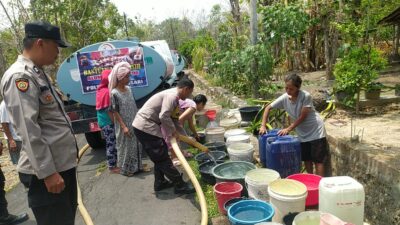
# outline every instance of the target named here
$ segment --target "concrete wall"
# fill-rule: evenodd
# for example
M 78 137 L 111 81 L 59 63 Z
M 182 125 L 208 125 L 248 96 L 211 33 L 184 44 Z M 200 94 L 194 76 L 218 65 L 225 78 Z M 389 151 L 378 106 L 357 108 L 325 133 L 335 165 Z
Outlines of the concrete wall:
M 329 145 L 330 143 L 332 175 L 346 175 L 354 178 L 364 185 L 366 195 L 365 210 L 365 219 L 372 225 L 400 225 L 400 149 L 392 149 L 391 152 L 366 144 L 355 144 L 351 143 L 345 139 L 336 137 L 328 134 Z M 202 91 L 206 94 L 223 101 L 233 108 L 240 107 L 246 105 L 245 101 L 233 95 L 223 88 L 219 87 L 211 87 L 205 79 L 198 75 L 190 71 L 190 77 L 195 83 L 196 87 L 200 87 Z
M 332 136 L 328 135 L 328 139 L 331 153 L 332 175 L 337 176 L 344 175 L 351 176 L 363 184 L 366 193 L 365 206 L 365 219 L 372 225 L 396 225 L 400 224 L 400 168 L 399 170 L 400 161 L 399 157 L 393 157 L 397 153 L 384 152 L 380 149 L 367 144 L 354 144 L 344 139 L 339 139 Z

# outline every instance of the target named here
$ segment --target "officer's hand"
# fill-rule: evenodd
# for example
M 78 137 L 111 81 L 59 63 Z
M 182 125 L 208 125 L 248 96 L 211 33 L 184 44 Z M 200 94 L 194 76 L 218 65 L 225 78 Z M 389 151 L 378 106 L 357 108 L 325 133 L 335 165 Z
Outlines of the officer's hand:
M 44 179 L 45 184 L 48 191 L 48 192 L 53 193 L 59 193 L 63 191 L 65 187 L 64 181 L 63 179 L 58 172 L 55 173 L 49 176 Z
M 13 139 L 9 141 L 10 151 L 16 151 L 17 147 L 15 140 L 13 140 Z

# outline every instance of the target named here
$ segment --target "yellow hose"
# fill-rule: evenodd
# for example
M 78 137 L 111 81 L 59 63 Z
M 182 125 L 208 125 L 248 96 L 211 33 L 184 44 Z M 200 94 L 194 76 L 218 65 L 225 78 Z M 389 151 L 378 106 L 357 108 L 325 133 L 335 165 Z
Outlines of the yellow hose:
M 88 212 L 83 203 L 81 192 L 79 185 L 78 178 L 77 181 L 77 185 L 78 203 L 78 208 L 83 218 L 86 225 L 94 225 L 94 224 Z M 85 152 L 89 149 L 89 145 L 87 143 L 83 148 L 79 150 L 78 157 L 78 163 Z
M 196 177 L 188 163 L 182 153 L 179 147 L 175 138 L 171 138 L 171 144 L 174 151 L 176 155 L 180 161 L 184 169 L 187 173 L 196 191 L 199 200 L 201 211 L 201 225 L 207 225 L 208 223 L 208 215 L 206 202 L 204 194 L 198 181 Z M 180 136 L 179 138 L 184 141 L 182 137 Z
M 173 150 L 180 161 L 184 169 L 187 173 L 196 191 L 199 200 L 201 211 L 201 225 L 208 225 L 208 215 L 206 202 L 204 194 L 198 181 L 190 166 L 187 162 L 180 149 L 175 138 L 172 138 L 171 142 Z M 83 203 L 81 192 L 79 187 L 78 178 L 77 180 L 78 204 L 78 208 L 83 218 L 86 225 L 94 225 L 94 224 L 88 212 Z M 204 146 L 190 139 L 185 136 L 180 136 L 181 140 L 186 142 L 189 144 L 193 145 L 203 151 L 209 150 Z M 78 157 L 78 163 L 85 152 L 89 149 L 89 145 L 87 143 L 83 148 L 79 150 Z

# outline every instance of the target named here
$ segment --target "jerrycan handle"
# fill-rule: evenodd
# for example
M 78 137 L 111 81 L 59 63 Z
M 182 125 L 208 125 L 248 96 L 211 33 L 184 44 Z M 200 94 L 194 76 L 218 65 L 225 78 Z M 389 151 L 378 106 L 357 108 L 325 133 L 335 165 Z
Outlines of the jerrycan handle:
M 266 133 L 269 134 L 276 134 L 281 130 L 279 129 L 273 129 L 271 130 L 270 130 Z
M 277 137 L 268 137 L 266 143 L 267 144 L 269 145 L 270 144 L 273 142 L 275 142 L 277 139 Z
M 293 140 L 293 136 L 289 135 L 284 135 L 286 136 L 278 136 L 277 139 L 279 141 L 292 141 Z

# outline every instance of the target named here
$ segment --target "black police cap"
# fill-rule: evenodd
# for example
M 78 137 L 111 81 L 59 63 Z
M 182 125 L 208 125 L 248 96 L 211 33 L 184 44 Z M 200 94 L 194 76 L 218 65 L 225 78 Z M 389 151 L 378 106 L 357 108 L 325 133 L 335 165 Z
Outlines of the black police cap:
M 70 44 L 63 40 L 62 40 L 59 27 L 50 24 L 50 23 L 43 21 L 37 21 L 33 22 L 27 23 L 25 25 L 25 37 L 28 38 L 38 38 L 54 40 L 58 43 L 59 47 L 60 47 L 64 48 L 72 46 Z

